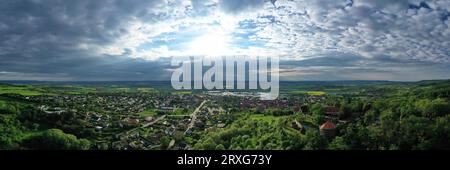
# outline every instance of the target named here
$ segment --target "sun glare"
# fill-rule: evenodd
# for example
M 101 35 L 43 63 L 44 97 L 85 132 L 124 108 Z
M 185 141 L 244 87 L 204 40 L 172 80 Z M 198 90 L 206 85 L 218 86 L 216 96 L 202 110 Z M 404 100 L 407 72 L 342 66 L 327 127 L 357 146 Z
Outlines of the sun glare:
M 216 33 L 208 33 L 196 38 L 191 42 L 189 44 L 188 48 L 190 53 L 193 55 L 216 56 L 229 54 L 228 53 L 230 52 L 230 48 L 229 46 L 230 42 L 230 38 L 226 34 Z

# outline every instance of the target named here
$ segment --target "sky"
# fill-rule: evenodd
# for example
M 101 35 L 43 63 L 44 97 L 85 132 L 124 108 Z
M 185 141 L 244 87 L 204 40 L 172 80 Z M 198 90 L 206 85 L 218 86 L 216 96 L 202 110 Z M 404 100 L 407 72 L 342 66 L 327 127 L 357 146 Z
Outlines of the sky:
M 280 81 L 328 80 L 378 80 L 411 81 L 437 79 L 450 79 L 450 1 L 446 0 L 276 0 L 82 0 L 0 0 L 0 80 L 96 81 L 169 80 L 173 69 L 170 65 L 170 57 L 204 55 L 211 56 L 234 55 L 280 57 Z

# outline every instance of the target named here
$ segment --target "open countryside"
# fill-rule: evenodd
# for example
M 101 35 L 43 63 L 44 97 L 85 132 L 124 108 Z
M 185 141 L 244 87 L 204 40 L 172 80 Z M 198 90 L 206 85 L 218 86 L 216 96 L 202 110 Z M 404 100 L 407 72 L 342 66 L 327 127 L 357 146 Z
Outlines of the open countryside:
M 279 99 L 268 101 L 260 100 L 256 92 L 231 92 L 204 91 L 180 92 L 160 87 L 161 82 L 132 83 L 112 82 L 101 84 L 77 83 L 57 84 L 37 82 L 24 83 L 6 82 L 0 85 L 0 149 L 65 149 L 120 150 L 224 150 L 253 150 L 257 149 L 270 150 L 314 150 L 321 149 L 340 150 L 355 149 L 360 150 L 449 149 L 450 119 L 450 80 L 440 81 L 396 82 L 347 81 L 343 82 L 281 82 L 282 90 Z

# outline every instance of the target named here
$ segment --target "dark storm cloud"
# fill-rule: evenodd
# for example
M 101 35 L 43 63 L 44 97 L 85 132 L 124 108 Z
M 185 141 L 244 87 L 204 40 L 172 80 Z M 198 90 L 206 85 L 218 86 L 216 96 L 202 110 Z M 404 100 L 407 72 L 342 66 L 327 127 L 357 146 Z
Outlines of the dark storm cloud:
M 73 1 L 59 0 L 43 1 L 21 0 L 5 0 L 0 2 L 0 18 L 2 29 L 0 29 L 2 37 L 2 45 L 12 41 L 22 41 L 27 44 L 37 41 L 54 42 L 63 42 L 63 45 L 77 44 L 83 42 L 109 43 L 125 31 L 125 29 L 121 27 L 126 26 L 128 20 L 132 20 L 137 15 L 145 16 L 148 8 L 154 6 L 159 1 L 135 0 L 129 0 L 125 1 L 119 0 L 115 1 L 101 0 L 81 0 Z
M 157 61 L 149 61 L 141 59 L 128 59 L 123 57 L 117 56 L 112 56 L 105 58 L 97 58 L 93 57 L 90 59 L 95 59 L 95 61 L 91 61 L 87 64 L 71 69 L 71 72 L 79 73 L 73 76 L 78 80 L 166 80 L 170 77 L 170 73 L 165 69 L 169 68 L 168 62 L 159 60 Z
M 343 53 L 330 53 L 302 60 L 296 61 L 285 60 L 280 62 L 280 76 L 285 80 L 359 80 L 384 80 L 407 81 L 423 80 L 425 76 L 428 79 L 444 79 L 448 78 L 448 72 L 450 72 L 450 68 L 447 63 L 441 63 L 439 64 L 431 62 L 412 60 L 394 58 L 387 55 L 379 56 L 372 58 L 366 58 L 358 55 Z
M 158 78 L 165 71 L 159 67 L 165 66 L 155 61 L 149 61 L 127 58 L 130 56 L 104 56 L 96 54 L 95 47 L 110 44 L 127 32 L 126 28 L 128 21 L 135 20 L 146 17 L 151 9 L 161 2 L 154 0 L 150 1 L 146 0 L 79 0 L 75 1 L 57 0 L 44 1 L 30 0 L 2 0 L 0 6 L 0 71 L 6 74 L 13 74 L 22 75 L 24 79 L 33 78 L 37 75 L 61 75 L 69 79 L 83 80 L 88 79 L 140 79 Z

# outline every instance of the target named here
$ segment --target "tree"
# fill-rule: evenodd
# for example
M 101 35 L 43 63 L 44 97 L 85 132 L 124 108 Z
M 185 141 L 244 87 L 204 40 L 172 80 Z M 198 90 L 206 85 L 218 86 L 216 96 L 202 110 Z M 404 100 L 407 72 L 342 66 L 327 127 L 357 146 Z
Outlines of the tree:
M 0 108 L 0 114 L 17 114 L 18 112 L 18 111 L 17 107 L 12 104 L 8 104 L 4 105 L 4 106 Z
M 167 149 L 167 148 L 169 145 L 170 141 L 171 141 L 169 137 L 165 136 L 164 136 L 160 138 L 160 148 L 163 149 Z
M 314 116 L 313 114 L 313 119 L 316 124 L 319 125 L 320 125 L 325 122 L 326 119 L 324 115 L 315 114 Z
M 212 150 L 216 149 L 216 143 L 211 139 L 213 138 L 208 137 L 206 140 L 198 143 L 194 146 L 195 149 L 206 150 Z
M 438 99 L 432 100 L 424 99 L 416 102 L 416 107 L 421 111 L 423 116 L 430 118 L 432 118 L 438 116 L 442 116 L 450 113 L 450 106 L 449 102 L 443 99 Z
M 73 135 L 64 133 L 64 132 L 59 129 L 49 129 L 38 135 L 31 137 L 28 139 L 24 141 L 24 145 L 29 148 L 35 149 L 56 150 L 86 150 L 90 148 L 90 143 L 88 140 L 84 139 L 77 139 L 77 137 Z
M 340 113 L 339 117 L 342 119 L 343 119 L 347 118 L 351 116 L 351 109 L 348 105 L 347 107 L 347 104 L 342 104 L 340 108 Z
M 79 139 L 78 142 L 77 147 L 73 149 L 84 150 L 88 150 L 90 149 L 90 145 L 91 145 L 89 140 L 85 139 Z
M 224 145 L 220 144 L 216 146 L 215 149 L 216 150 L 225 150 L 225 149 Z
M 321 104 L 317 103 L 313 105 L 312 105 L 311 109 L 311 113 L 314 115 L 323 115 L 325 114 L 324 109 Z
M 328 145 L 328 149 L 335 150 L 347 150 L 351 148 L 346 144 L 346 143 L 344 139 L 345 138 L 343 138 L 339 136 L 338 136 Z
M 306 142 L 305 147 L 304 149 L 308 150 L 325 149 L 327 144 L 327 142 L 325 138 L 321 135 L 320 134 L 317 130 L 307 130 L 306 132 L 304 141 Z

